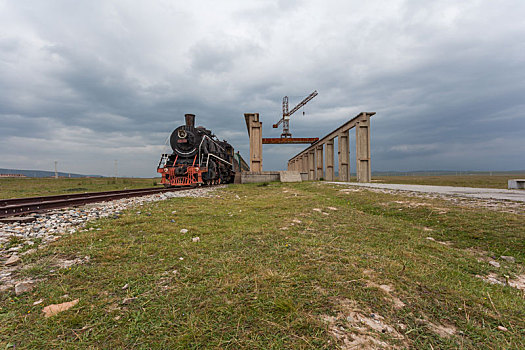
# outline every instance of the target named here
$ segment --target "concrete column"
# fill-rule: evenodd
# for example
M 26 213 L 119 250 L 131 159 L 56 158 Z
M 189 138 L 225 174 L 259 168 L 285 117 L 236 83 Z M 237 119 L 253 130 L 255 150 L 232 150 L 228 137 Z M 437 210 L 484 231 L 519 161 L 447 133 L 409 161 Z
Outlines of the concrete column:
M 349 181 L 350 177 L 349 150 L 349 131 L 344 131 L 346 132 L 341 132 L 338 136 L 338 152 L 339 158 L 338 156 L 339 164 L 339 181 Z
M 333 181 L 334 179 L 334 139 L 330 139 L 332 140 L 327 141 L 325 146 L 326 170 L 326 177 L 325 177 L 327 181 Z
M 259 121 L 259 113 L 246 113 L 245 116 L 247 126 L 250 140 L 250 171 L 255 172 L 262 172 L 262 122 Z
M 314 179 L 315 181 L 315 150 L 311 150 L 309 151 L 308 152 L 308 179 L 313 181 Z
M 322 144 L 316 147 L 316 180 L 321 180 L 319 179 L 324 178 L 323 170 L 324 166 L 323 161 L 323 146 Z
M 370 135 L 370 117 L 367 113 L 362 113 L 360 118 L 356 125 L 356 163 L 357 182 L 371 182 L 371 168 Z
M 308 154 L 306 153 L 302 155 L 302 168 L 301 172 L 306 173 L 308 173 Z

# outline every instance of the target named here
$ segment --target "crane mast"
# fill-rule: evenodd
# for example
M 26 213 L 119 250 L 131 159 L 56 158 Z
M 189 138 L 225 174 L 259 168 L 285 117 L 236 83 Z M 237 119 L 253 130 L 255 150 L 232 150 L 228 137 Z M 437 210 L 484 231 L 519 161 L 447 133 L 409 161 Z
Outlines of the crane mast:
M 281 138 L 291 138 L 292 136 L 289 129 L 289 120 L 291 115 L 292 115 L 316 96 L 318 95 L 318 91 L 314 91 L 304 99 L 291 110 L 289 112 L 288 96 L 284 96 L 282 104 L 282 110 L 283 114 L 282 118 L 275 124 L 273 124 L 273 128 L 277 128 L 282 122 L 283 125 L 283 133 L 281 134 Z

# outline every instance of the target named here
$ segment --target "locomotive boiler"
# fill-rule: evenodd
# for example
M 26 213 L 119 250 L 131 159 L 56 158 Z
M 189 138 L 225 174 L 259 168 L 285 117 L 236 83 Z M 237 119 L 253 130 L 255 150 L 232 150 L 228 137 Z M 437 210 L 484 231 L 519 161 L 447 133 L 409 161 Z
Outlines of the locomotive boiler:
M 165 187 L 178 186 L 188 186 L 209 185 L 233 182 L 235 174 L 234 169 L 234 148 L 225 140 L 221 141 L 209 130 L 200 126 L 195 128 L 195 115 L 191 114 L 185 114 L 185 124 L 178 127 L 172 132 L 169 140 L 171 148 L 173 152 L 170 154 L 162 154 L 157 170 L 162 176 L 161 182 Z

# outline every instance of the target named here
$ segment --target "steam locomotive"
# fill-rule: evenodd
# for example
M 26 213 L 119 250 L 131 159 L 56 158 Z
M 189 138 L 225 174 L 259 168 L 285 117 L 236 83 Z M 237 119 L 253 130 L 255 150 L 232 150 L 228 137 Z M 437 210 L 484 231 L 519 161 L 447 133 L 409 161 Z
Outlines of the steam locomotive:
M 171 154 L 162 154 L 157 170 L 162 176 L 161 182 L 165 187 L 180 186 L 190 186 L 209 185 L 233 182 L 235 174 L 234 167 L 235 156 L 233 147 L 225 140 L 221 141 L 209 130 L 201 126 L 195 127 L 195 115 L 191 114 L 185 114 L 185 124 L 178 127 L 173 131 L 170 137 L 170 145 L 173 151 Z

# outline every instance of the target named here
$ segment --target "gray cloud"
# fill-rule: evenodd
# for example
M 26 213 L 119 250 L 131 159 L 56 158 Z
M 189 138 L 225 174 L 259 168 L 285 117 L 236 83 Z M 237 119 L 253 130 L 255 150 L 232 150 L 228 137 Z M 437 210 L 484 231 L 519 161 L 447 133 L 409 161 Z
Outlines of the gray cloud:
M 197 123 L 208 127 L 247 156 L 248 144 L 243 112 L 260 112 L 265 136 L 276 137 L 282 131 L 270 128 L 280 115 L 282 97 L 288 94 L 292 106 L 314 89 L 320 94 L 291 120 L 293 136 L 322 136 L 363 110 L 378 112 L 372 119 L 372 166 L 377 170 L 446 169 L 504 170 L 524 168 L 525 96 L 525 27 L 521 18 L 525 4 L 516 0 L 495 2 L 417 1 L 319 2 L 312 1 L 224 2 L 202 1 L 183 5 L 167 1 L 112 3 L 101 1 L 63 1 L 44 2 L 0 0 L 0 167 L 50 169 L 56 159 L 64 171 L 109 174 L 113 173 L 113 160 L 118 158 L 121 175 L 152 176 L 169 132 L 183 122 L 184 113 L 196 113 Z M 281 169 L 301 146 L 265 146 L 265 169 Z

